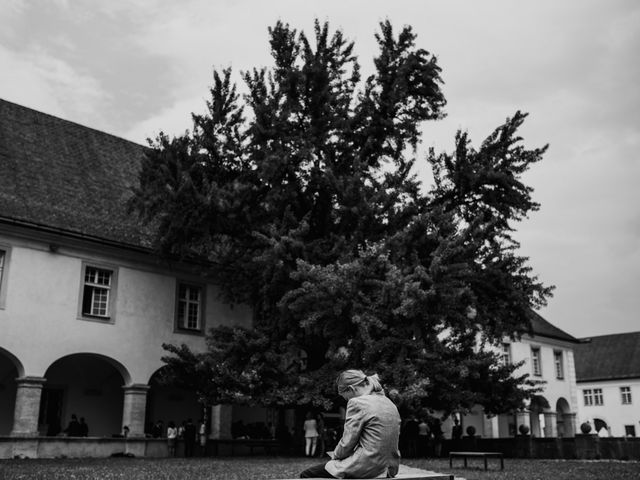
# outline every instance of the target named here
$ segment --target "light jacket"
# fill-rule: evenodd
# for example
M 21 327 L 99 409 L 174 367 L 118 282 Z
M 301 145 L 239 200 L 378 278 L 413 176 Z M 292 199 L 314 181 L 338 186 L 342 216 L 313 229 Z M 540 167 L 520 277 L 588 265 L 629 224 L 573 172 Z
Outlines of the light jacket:
M 348 401 L 343 436 L 334 451 L 334 457 L 326 464 L 325 469 L 336 478 L 372 478 L 389 476 L 394 477 L 398 471 L 400 460 L 398 445 L 401 419 L 396 406 L 381 391 L 352 398 Z

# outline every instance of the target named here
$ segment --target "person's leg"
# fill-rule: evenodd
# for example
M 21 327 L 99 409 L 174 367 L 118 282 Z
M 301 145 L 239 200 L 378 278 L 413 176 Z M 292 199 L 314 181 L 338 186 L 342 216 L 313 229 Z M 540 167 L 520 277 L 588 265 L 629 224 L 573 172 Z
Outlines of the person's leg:
M 311 437 L 305 437 L 305 454 L 306 456 L 310 456 L 311 446 Z
M 317 437 L 312 437 L 311 440 L 311 449 L 310 456 L 315 456 L 317 443 Z
M 323 464 L 316 465 L 305 470 L 300 474 L 300 478 L 335 478 L 330 473 L 326 471 L 324 462 Z

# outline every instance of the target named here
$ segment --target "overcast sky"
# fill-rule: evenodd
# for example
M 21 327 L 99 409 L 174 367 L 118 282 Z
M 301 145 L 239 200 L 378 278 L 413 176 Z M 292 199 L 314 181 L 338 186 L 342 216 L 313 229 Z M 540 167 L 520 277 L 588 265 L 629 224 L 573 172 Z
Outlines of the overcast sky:
M 550 322 L 578 337 L 640 330 L 640 54 L 640 3 L 636 0 L 480 0 L 454 1 L 292 0 L 84 1 L 80 0 L 34 1 L 3 0 L 0 4 L 0 97 L 20 104 L 141 143 L 161 130 L 176 135 L 191 127 L 190 112 L 202 112 L 214 70 L 231 66 L 236 72 L 270 64 L 266 29 L 280 19 L 311 34 L 314 17 L 341 29 L 354 42 L 364 73 L 371 71 L 378 23 L 388 17 L 397 28 L 411 24 L 418 36 L 417 45 L 438 56 L 448 103 L 446 120 L 425 125 L 423 148 L 451 151 L 456 129 L 468 130 L 475 146 L 517 109 L 531 113 L 522 130 L 525 145 L 532 148 L 550 143 L 547 155 L 525 176 L 542 208 L 518 226 L 518 237 L 534 271 L 545 283 L 557 286 L 553 299 L 540 313 Z M 428 181 L 427 169 L 420 173 Z

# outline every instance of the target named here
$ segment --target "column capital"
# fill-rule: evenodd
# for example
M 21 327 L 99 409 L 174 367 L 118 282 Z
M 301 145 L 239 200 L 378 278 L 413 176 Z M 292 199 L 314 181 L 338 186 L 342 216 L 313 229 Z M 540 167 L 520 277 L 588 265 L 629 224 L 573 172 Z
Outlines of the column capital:
M 47 379 L 43 377 L 29 376 L 22 376 L 24 377 L 19 377 L 15 379 L 17 385 L 20 387 L 42 388 Z
M 149 391 L 150 387 L 149 385 L 145 384 L 129 384 L 122 387 L 125 393 L 125 394 L 130 393 L 134 393 L 145 394 Z

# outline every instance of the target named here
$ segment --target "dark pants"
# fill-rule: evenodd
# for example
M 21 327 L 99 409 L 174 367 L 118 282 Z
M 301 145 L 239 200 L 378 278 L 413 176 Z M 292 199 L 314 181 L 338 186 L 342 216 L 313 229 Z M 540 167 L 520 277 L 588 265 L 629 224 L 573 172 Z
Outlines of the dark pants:
M 309 468 L 305 470 L 300 474 L 300 478 L 335 478 L 330 473 L 325 470 L 325 463 L 324 463 Z

